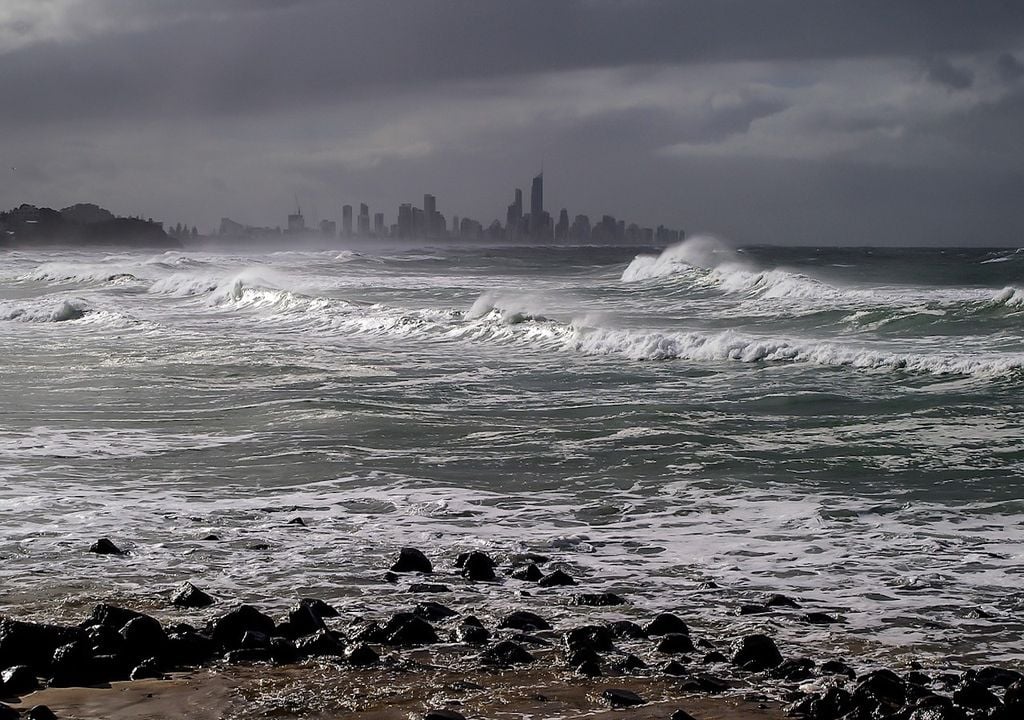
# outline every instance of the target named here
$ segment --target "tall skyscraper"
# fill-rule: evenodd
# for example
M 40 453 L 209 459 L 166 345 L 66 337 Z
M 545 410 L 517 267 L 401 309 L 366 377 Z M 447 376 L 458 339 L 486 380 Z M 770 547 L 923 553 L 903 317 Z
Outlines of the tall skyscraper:
M 352 237 L 353 221 L 353 209 L 351 205 L 344 205 L 342 209 L 342 232 L 345 237 Z
M 569 222 L 567 209 L 563 208 L 560 212 L 559 219 L 555 229 L 555 239 L 558 241 L 564 241 L 568 238 L 569 226 Z
M 360 210 L 357 222 L 358 222 L 358 233 L 360 236 L 367 237 L 370 235 L 370 217 L 368 205 L 364 203 L 360 203 Z
M 376 213 L 374 216 L 374 234 L 379 238 L 385 237 L 387 233 L 384 218 L 384 213 Z
M 515 198 L 513 203 L 508 206 L 506 218 L 506 240 L 518 240 L 523 214 L 523 205 L 522 190 L 517 188 L 515 191 Z
M 398 237 L 405 238 L 409 238 L 413 236 L 413 208 L 411 203 L 402 203 L 399 208 L 398 214 L 397 233 Z
M 544 209 L 543 194 L 543 172 L 533 179 L 531 189 L 531 203 L 530 208 L 531 222 L 534 227 L 539 227 Z

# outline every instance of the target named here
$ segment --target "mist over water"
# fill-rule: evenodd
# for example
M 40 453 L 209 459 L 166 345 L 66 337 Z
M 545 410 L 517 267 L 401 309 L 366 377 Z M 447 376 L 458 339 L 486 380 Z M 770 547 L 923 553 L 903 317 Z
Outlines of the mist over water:
M 624 593 L 636 606 L 598 612 L 644 616 L 657 608 L 673 609 L 706 626 L 722 622 L 722 611 L 779 591 L 847 619 L 837 630 L 811 628 L 782 617 L 736 618 L 736 623 L 765 626 L 813 654 L 823 643 L 865 642 L 868 654 L 930 653 L 976 662 L 1021 661 L 1024 443 L 1024 255 L 1013 251 L 732 248 L 703 236 L 662 251 L 630 248 L 369 247 L 245 256 L 222 253 L 9 252 L 0 270 L 0 408 L 0 546 L 4 612 L 74 618 L 83 606 L 105 598 L 163 608 L 159 593 L 188 578 L 215 594 L 272 605 L 315 594 L 356 613 L 406 601 L 381 593 L 380 574 L 398 545 L 416 545 L 441 558 L 477 546 L 502 555 L 536 549 L 567 565 L 591 587 Z M 98 558 L 83 551 L 100 535 L 132 549 L 127 559 Z M 484 612 L 500 612 L 509 603 L 509 587 L 476 586 Z M 541 591 L 529 601 L 557 615 L 565 598 Z

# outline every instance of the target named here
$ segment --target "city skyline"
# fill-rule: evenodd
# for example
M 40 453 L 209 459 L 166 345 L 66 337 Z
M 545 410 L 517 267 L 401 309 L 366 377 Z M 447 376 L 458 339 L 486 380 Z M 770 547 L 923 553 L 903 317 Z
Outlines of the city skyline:
M 594 218 L 605 212 L 720 235 L 738 244 L 1010 244 L 1024 242 L 1020 127 L 1024 122 L 1024 4 L 943 2 L 692 0 L 525 0 L 513 3 L 426 0 L 241 2 L 234 0 L 135 2 L 117 0 L 11 0 L 0 9 L 0 94 L 0 150 L 7 178 L 0 185 L 0 208 L 30 202 L 55 208 L 90 200 L 124 213 L 187 221 L 209 231 L 226 215 L 259 225 L 280 225 L 296 194 L 305 208 L 332 209 L 339 198 L 368 198 L 388 211 L 428 190 L 440 198 L 458 199 L 460 215 L 505 220 L 507 178 L 529 178 L 544 161 L 548 185 L 561 187 L 559 205 Z

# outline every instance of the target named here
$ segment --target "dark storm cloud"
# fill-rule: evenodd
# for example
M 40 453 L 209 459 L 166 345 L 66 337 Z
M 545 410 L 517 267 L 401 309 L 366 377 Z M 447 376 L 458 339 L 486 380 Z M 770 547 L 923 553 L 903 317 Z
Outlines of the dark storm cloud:
M 970 70 L 957 67 L 946 58 L 931 58 L 927 64 L 927 78 L 933 82 L 957 90 L 970 88 L 974 81 L 974 75 Z
M 705 0 L 701 1 L 524 0 L 512 3 L 481 0 L 382 2 L 378 0 L 259 2 L 193 0 L 147 3 L 124 0 L 94 0 L 76 12 L 95 21 L 109 17 L 110 30 L 24 48 L 5 56 L 0 92 L 20 101 L 2 106 L 7 121 L 53 118 L 70 105 L 78 117 L 118 113 L 245 112 L 297 103 L 335 102 L 354 95 L 387 93 L 395 88 L 422 88 L 438 82 L 594 67 L 748 60 L 783 60 L 886 55 L 920 57 L 1003 47 L 1019 39 L 1024 28 L 1024 3 L 998 1 L 983 3 L 904 1 Z
M 1002 78 L 1007 82 L 1014 82 L 1024 76 L 1024 64 L 1016 56 L 1008 52 L 999 55 L 997 59 L 997 68 Z

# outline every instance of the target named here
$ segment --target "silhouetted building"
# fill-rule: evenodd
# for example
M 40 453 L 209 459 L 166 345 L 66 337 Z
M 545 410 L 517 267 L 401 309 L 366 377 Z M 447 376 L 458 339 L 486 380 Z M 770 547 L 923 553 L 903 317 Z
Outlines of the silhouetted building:
M 288 233 L 293 234 L 300 234 L 306 231 L 306 229 L 304 217 L 301 212 L 301 208 L 297 206 L 295 213 L 288 215 L 287 224 Z
M 358 234 L 363 237 L 368 237 L 370 234 L 370 217 L 368 205 L 361 202 L 359 215 L 357 219 Z
M 543 185 L 543 173 L 541 173 L 533 179 L 531 187 L 531 201 L 530 208 L 531 222 L 536 226 L 540 221 L 540 216 L 544 211 L 543 194 L 544 196 Z
M 568 214 L 567 209 L 563 208 L 560 213 L 558 222 L 555 228 L 555 241 L 563 242 L 568 239 L 569 225 Z
M 380 238 L 386 237 L 387 231 L 385 224 L 384 213 L 376 213 L 374 216 L 374 234 Z
M 584 214 L 580 214 L 575 217 L 572 225 L 569 231 L 569 238 L 572 242 L 583 243 L 588 243 L 591 239 L 591 224 L 588 216 Z
M 320 226 L 321 234 L 325 236 L 333 238 L 337 236 L 337 225 L 335 221 L 327 220 L 326 219 L 321 221 Z
M 507 240 L 515 241 L 519 239 L 523 222 L 523 198 L 521 189 L 516 188 L 514 202 L 507 207 L 505 232 Z
M 351 237 L 353 229 L 353 209 L 351 205 L 344 205 L 342 209 L 342 232 L 345 237 Z
M 404 203 L 399 206 L 397 229 L 397 236 L 401 238 L 409 238 L 413 237 L 414 228 L 413 221 L 413 206 L 409 203 Z
M 460 236 L 459 235 L 459 225 L 460 219 L 458 215 L 454 215 L 452 219 L 451 234 L 456 237 Z

